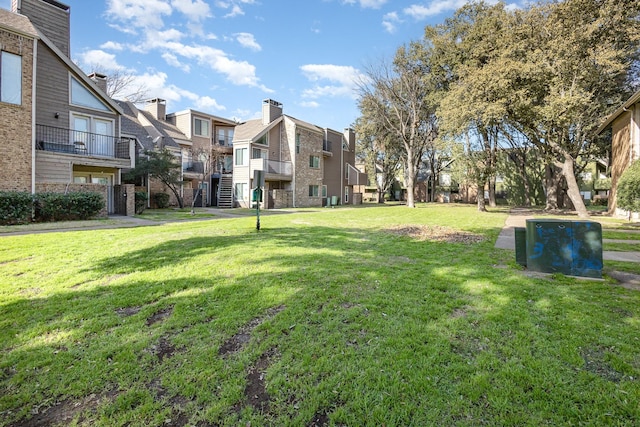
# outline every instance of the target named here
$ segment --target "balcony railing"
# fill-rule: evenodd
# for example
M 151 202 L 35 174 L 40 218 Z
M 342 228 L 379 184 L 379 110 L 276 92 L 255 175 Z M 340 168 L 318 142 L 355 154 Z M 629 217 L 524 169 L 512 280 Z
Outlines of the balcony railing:
M 130 140 L 126 138 L 115 137 L 108 135 L 104 135 L 64 128 L 55 127 L 43 125 L 36 125 L 36 148 L 40 150 L 70 154 L 89 156 L 94 156 L 126 159 L 130 159 Z
M 186 172 L 196 173 L 200 173 L 200 174 L 204 172 L 204 162 L 197 161 L 193 161 L 191 162 L 187 162 L 183 163 L 183 171 Z
M 231 147 L 233 146 L 232 141 L 232 137 L 229 137 L 217 136 L 215 140 L 214 141 L 214 145 L 217 145 L 225 147 Z
M 251 170 L 260 170 L 265 171 L 266 174 L 270 174 L 286 176 L 292 176 L 293 172 L 292 163 L 290 162 L 286 162 L 263 159 L 251 159 Z
M 328 152 L 332 152 L 332 142 L 327 140 L 323 140 L 323 151 Z

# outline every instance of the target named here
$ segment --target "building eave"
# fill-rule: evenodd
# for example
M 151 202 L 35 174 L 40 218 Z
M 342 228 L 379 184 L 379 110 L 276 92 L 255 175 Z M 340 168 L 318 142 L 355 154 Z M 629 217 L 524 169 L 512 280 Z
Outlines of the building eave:
M 614 121 L 631 107 L 635 104 L 640 101 L 640 90 L 633 95 L 624 103 L 612 114 L 608 116 L 605 120 L 598 128 L 596 132 L 599 134 L 608 128 Z

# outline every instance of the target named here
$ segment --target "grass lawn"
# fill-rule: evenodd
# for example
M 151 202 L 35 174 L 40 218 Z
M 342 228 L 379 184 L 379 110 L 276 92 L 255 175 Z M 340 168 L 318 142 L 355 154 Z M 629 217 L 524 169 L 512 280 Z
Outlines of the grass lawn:
M 540 280 L 522 275 L 512 252 L 493 248 L 506 217 L 504 212 L 482 213 L 465 206 L 422 205 L 415 209 L 398 206 L 309 210 L 297 213 L 265 216 L 257 233 L 254 217 L 168 223 L 160 226 L 0 237 L 0 426 L 55 425 L 118 426 L 409 426 L 637 425 L 640 415 L 640 292 L 625 289 L 610 282 L 581 280 L 555 275 Z

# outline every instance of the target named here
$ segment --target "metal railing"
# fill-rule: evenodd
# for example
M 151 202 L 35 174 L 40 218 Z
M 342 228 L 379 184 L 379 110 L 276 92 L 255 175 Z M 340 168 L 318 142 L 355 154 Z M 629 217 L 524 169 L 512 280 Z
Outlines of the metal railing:
M 70 154 L 89 156 L 95 156 L 126 159 L 130 159 L 130 140 L 127 138 L 123 138 L 106 135 L 97 134 L 65 128 L 61 128 L 38 124 L 36 127 L 36 148 L 40 150 Z
M 251 159 L 251 170 L 260 170 L 265 171 L 266 174 L 271 174 L 287 176 L 293 176 L 293 168 L 291 162 L 287 162 L 277 161 L 265 159 Z
M 227 147 L 231 147 L 233 146 L 232 141 L 232 137 L 230 137 L 216 136 L 216 140 L 215 138 L 214 143 L 216 145 Z

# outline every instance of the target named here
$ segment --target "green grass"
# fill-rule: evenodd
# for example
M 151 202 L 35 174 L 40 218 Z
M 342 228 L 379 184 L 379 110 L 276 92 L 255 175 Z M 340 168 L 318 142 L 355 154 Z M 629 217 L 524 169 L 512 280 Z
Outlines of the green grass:
M 257 425 L 292 426 L 319 425 L 377 426 L 476 425 L 638 425 L 640 393 L 640 293 L 615 286 L 609 281 L 589 281 L 556 276 L 536 280 L 522 275 L 512 252 L 493 248 L 506 216 L 505 212 L 479 213 L 469 206 L 420 205 L 416 210 L 400 206 L 305 210 L 297 213 L 265 216 L 259 233 L 253 217 L 169 223 L 160 226 L 1 237 L 0 255 L 0 426 L 21 425 L 28 417 L 45 425 L 148 426 L 179 425 Z M 385 231 L 405 225 L 437 225 L 484 236 L 483 242 L 469 244 L 415 239 Z
M 207 218 L 212 218 L 216 215 L 202 208 L 194 208 L 194 214 L 191 213 L 191 207 L 186 207 L 181 209 L 177 208 L 155 209 L 147 209 L 141 214 L 135 216 L 139 218 L 154 221 L 172 221 L 200 219 Z

